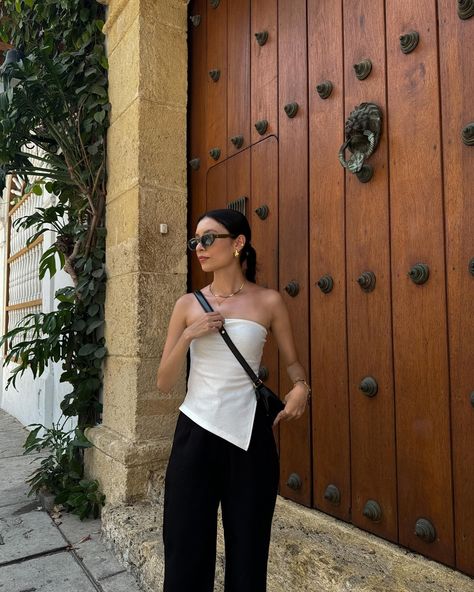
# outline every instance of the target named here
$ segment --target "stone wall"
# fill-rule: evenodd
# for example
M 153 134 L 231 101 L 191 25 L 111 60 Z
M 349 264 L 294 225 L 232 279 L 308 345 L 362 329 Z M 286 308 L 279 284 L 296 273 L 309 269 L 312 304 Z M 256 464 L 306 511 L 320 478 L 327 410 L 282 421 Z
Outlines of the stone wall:
M 109 503 L 136 500 L 150 495 L 150 488 L 159 485 L 168 457 L 179 405 L 184 395 L 185 375 L 171 394 L 164 395 L 156 389 L 156 375 L 170 314 L 177 298 L 186 291 L 187 275 L 186 245 L 187 223 L 186 150 L 187 69 L 187 2 L 183 0 L 109 0 L 105 29 L 108 49 L 111 114 L 111 124 L 108 134 L 107 168 L 108 172 L 106 265 L 108 278 L 105 308 L 108 355 L 105 366 L 103 424 L 87 430 L 87 436 L 95 446 L 86 453 L 86 472 L 89 477 L 98 479 Z M 168 233 L 160 233 L 160 224 L 167 224 Z

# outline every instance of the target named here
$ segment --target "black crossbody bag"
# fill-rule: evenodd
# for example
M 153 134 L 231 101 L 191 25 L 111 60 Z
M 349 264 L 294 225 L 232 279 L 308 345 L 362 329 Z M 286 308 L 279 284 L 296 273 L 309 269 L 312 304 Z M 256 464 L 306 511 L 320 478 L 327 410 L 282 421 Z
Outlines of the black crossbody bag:
M 246 372 L 250 378 L 254 387 L 257 400 L 263 406 L 268 422 L 272 425 L 279 412 L 283 410 L 285 406 L 278 396 L 261 381 L 243 357 L 231 339 L 223 325 L 219 331 L 224 340 L 234 355 Z M 213 312 L 214 310 L 200 290 L 197 290 L 193 293 L 201 305 L 206 312 Z

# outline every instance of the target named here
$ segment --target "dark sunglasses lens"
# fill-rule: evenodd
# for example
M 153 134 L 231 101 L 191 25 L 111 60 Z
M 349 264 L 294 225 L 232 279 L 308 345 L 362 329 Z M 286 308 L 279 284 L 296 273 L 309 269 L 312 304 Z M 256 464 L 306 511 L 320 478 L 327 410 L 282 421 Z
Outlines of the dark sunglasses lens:
M 195 238 L 191 238 L 188 242 L 188 247 L 191 251 L 195 251 L 199 243 L 199 240 Z
M 212 245 L 215 240 L 215 236 L 212 234 L 204 234 L 201 238 L 201 244 L 202 244 L 204 248 L 206 248 Z

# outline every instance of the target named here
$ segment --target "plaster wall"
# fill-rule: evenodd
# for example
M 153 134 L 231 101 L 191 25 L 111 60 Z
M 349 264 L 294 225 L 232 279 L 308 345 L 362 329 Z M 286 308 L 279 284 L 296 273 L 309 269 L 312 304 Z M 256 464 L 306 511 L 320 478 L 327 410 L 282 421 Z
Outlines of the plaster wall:
M 6 389 L 7 381 L 16 364 L 11 362 L 4 367 L 4 347 L 0 353 L 0 380 L 1 384 L 0 399 L 0 408 L 16 418 L 24 425 L 39 423 L 50 427 L 53 422 L 58 422 L 61 416 L 60 404 L 64 397 L 72 389 L 68 383 L 61 383 L 59 379 L 62 372 L 61 363 L 50 363 L 41 376 L 35 378 L 30 370 L 26 370 L 22 376 L 17 378 L 15 388 L 12 384 Z M 5 301 L 7 296 L 6 276 L 8 255 L 7 250 L 7 229 L 10 222 L 8 214 L 9 205 L 7 200 L 11 179 L 8 175 L 0 206 L 0 255 L 2 263 L 0 267 L 0 322 L 3 335 L 5 324 Z M 71 284 L 71 278 L 65 271 L 59 270 L 51 279 L 48 273 L 41 282 L 42 300 L 41 310 L 46 313 L 54 311 L 58 303 L 54 297 L 56 290 Z M 43 234 L 43 251 L 48 250 L 56 239 L 54 231 L 48 231 Z M 77 418 L 69 418 L 63 428 L 69 430 L 74 428 L 77 423 Z M 47 208 L 52 198 L 49 194 L 45 193 L 43 199 L 43 206 Z M 61 424 L 65 421 L 62 417 Z

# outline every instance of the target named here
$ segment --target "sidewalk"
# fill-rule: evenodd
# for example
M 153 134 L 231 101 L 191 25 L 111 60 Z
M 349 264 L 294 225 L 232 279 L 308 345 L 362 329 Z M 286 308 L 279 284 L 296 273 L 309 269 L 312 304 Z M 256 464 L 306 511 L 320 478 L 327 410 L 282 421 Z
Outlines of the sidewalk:
M 36 467 L 43 455 L 39 454 L 24 455 L 22 446 L 29 431 L 10 415 L 0 409 L 0 592 L 141 592 L 134 578 L 117 560 L 101 539 L 101 519 L 87 519 L 81 522 L 77 516 L 64 512 L 52 513 L 52 517 L 44 511 L 33 496 L 27 497 L 28 487 L 24 481 Z

